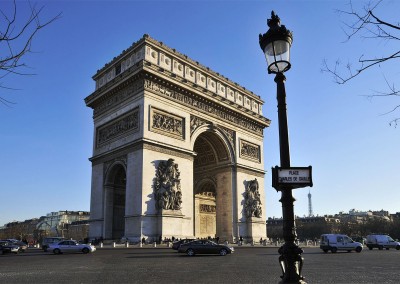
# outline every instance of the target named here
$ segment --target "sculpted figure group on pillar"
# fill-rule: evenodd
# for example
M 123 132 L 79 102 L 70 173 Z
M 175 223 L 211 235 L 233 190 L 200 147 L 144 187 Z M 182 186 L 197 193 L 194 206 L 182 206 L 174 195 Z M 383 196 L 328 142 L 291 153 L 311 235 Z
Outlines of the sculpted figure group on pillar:
M 157 167 L 156 176 L 154 187 L 154 194 L 156 201 L 156 207 L 159 211 L 160 209 L 167 210 L 181 210 L 182 196 L 180 181 L 180 173 L 177 165 L 172 158 L 167 161 L 161 161 Z
M 257 180 L 258 179 L 255 179 L 248 182 L 244 196 L 244 209 L 246 217 L 250 218 L 253 217 L 261 218 L 262 216 L 262 211 L 260 195 L 259 190 L 259 184 Z

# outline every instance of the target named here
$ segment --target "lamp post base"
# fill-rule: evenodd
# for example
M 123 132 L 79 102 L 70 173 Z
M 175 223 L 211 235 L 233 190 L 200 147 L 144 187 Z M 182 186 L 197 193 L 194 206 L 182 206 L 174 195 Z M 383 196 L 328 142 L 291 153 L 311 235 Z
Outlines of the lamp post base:
M 278 251 L 280 255 L 279 261 L 282 271 L 282 280 L 278 283 L 305 283 L 304 278 L 301 273 L 302 273 L 303 263 L 304 260 L 302 256 L 303 250 L 294 243 L 286 242 Z

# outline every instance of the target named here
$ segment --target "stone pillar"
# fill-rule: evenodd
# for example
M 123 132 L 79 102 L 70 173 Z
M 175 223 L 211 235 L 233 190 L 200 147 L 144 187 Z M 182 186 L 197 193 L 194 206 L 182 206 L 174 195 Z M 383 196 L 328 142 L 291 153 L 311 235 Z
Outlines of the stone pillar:
M 105 186 L 104 210 L 104 238 L 107 239 L 111 239 L 112 237 L 112 230 L 113 210 L 113 187 L 111 186 Z
M 184 216 L 181 212 L 180 210 L 165 210 L 161 209 L 158 214 L 158 235 L 165 236 L 170 236 L 181 237 L 182 235 L 182 221 Z
M 247 236 L 249 241 L 253 242 L 261 238 L 265 238 L 265 223 L 261 218 L 253 217 L 249 217 L 251 218 L 247 218 L 247 230 L 248 234 Z

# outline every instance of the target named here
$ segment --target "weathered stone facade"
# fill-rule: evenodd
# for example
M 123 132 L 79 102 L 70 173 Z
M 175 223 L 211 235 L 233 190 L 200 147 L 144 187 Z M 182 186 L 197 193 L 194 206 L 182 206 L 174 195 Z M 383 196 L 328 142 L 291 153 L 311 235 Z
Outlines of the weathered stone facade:
M 85 99 L 86 105 L 93 109 L 94 131 L 94 141 L 92 163 L 90 238 L 116 239 L 125 238 L 136 241 L 143 237 L 152 239 L 217 236 L 222 240 L 232 241 L 240 236 L 250 239 L 266 238 L 264 211 L 258 203 L 256 213 L 248 219 L 246 213 L 245 193 L 249 183 L 256 179 L 262 186 L 264 181 L 263 148 L 263 130 L 271 122 L 262 115 L 262 100 L 256 95 L 235 83 L 146 35 L 107 64 L 93 76 L 97 89 Z M 264 191 L 257 187 L 258 199 L 264 200 Z

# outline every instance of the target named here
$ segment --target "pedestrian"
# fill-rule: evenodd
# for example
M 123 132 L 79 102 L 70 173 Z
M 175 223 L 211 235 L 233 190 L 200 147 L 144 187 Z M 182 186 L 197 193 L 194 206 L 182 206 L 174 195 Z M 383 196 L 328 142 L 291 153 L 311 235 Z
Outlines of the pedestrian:
M 219 244 L 219 237 L 217 235 L 216 239 L 216 243 Z
M 145 242 L 145 237 L 143 237 L 142 240 L 142 244 L 144 245 L 146 241 Z

